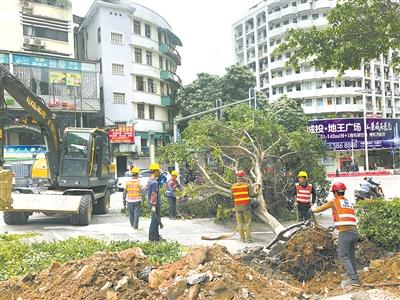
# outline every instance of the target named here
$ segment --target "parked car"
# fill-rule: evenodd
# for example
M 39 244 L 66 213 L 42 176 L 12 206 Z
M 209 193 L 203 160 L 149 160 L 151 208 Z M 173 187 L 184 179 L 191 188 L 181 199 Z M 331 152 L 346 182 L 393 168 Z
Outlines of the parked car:
M 140 172 L 139 175 L 140 180 L 142 189 L 145 189 L 147 186 L 147 184 L 151 174 L 149 170 L 144 170 Z M 118 177 L 116 180 L 116 187 L 117 191 L 123 191 L 125 187 L 126 182 L 132 177 L 130 176 L 125 176 L 121 177 Z M 167 177 L 168 180 L 171 176 L 168 172 L 164 172 Z

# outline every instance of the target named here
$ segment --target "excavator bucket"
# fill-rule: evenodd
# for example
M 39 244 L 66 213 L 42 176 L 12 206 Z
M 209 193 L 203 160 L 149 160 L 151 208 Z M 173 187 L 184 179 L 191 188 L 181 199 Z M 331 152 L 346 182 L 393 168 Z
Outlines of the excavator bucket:
M 11 206 L 11 199 L 12 185 L 13 173 L 9 170 L 1 170 L 0 173 L 0 210 L 2 210 L 7 207 Z

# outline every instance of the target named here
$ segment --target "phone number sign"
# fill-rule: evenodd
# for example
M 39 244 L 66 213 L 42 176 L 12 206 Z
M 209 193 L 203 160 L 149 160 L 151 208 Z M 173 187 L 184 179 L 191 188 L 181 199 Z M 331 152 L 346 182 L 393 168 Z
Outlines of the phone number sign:
M 111 143 L 128 143 L 132 144 L 135 142 L 134 137 L 134 130 L 133 126 L 118 126 L 118 128 L 114 128 L 109 130 L 108 135 L 109 133 L 109 139 Z
M 364 118 L 353 118 L 351 119 L 330 119 L 309 121 L 308 126 L 308 131 L 317 134 L 326 142 L 330 149 L 340 151 L 347 151 L 352 149 L 364 149 L 365 145 L 364 138 Z M 378 119 L 374 118 L 367 118 L 367 133 L 368 149 L 391 149 L 400 147 L 400 120 L 383 118 Z

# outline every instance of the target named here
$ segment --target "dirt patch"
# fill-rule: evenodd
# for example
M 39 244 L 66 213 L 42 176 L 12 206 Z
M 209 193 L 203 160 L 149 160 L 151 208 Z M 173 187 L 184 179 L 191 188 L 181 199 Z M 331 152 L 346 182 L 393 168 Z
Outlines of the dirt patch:
M 36 274 L 29 274 L 18 280 L 12 280 L 0 284 L 0 299 L 9 300 L 21 298 L 25 299 L 139 299 L 156 299 L 160 297 L 160 291 L 151 289 L 146 282 L 138 278 L 139 274 L 148 266 L 148 262 L 143 255 L 141 249 L 135 248 L 131 248 L 118 253 L 97 253 L 92 257 L 83 260 L 62 265 L 58 263 L 54 263 L 47 269 Z
M 360 268 L 364 267 L 368 267 L 371 261 L 386 257 L 387 253 L 381 248 L 377 246 L 371 242 L 367 240 L 360 238 L 357 244 L 356 255 L 358 266 Z
M 379 283 L 383 284 L 387 284 L 391 283 L 400 285 L 400 253 L 394 254 L 394 256 L 382 259 L 375 260 L 371 262 L 367 270 L 363 272 L 361 276 L 364 283 L 376 284 Z

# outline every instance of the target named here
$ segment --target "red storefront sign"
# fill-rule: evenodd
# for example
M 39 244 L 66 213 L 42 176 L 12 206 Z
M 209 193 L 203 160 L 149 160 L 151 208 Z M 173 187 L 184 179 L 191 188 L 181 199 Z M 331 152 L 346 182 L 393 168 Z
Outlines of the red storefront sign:
M 117 127 L 119 128 L 114 128 L 109 130 L 109 139 L 111 143 L 134 143 L 134 130 L 133 126 L 121 125 Z

